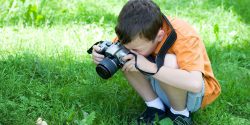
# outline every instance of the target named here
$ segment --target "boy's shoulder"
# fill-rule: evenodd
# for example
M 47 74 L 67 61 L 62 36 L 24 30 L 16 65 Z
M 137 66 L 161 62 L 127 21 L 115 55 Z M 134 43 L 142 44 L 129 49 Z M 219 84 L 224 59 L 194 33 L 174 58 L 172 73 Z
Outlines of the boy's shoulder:
M 189 37 L 200 37 L 198 33 L 196 31 L 194 27 L 194 26 L 191 25 L 186 21 L 182 19 L 176 17 L 172 17 L 174 18 L 169 17 L 170 22 L 175 30 L 179 38 L 180 37 L 184 38 Z
M 201 39 L 200 37 L 193 27 L 186 21 L 182 19 L 174 17 L 167 17 L 174 29 L 177 35 L 177 39 L 176 40 L 172 47 L 169 49 L 168 53 L 176 53 L 176 51 L 182 50 L 186 50 L 192 48 L 190 47 L 194 45 L 198 47 L 204 46 L 201 44 L 203 44 Z M 154 51 L 153 55 L 157 55 L 157 54 L 165 41 L 170 33 L 171 30 L 170 29 L 167 25 L 168 24 L 164 21 L 163 25 L 163 29 L 166 33 L 166 34 L 162 40 L 160 44 L 158 44 Z

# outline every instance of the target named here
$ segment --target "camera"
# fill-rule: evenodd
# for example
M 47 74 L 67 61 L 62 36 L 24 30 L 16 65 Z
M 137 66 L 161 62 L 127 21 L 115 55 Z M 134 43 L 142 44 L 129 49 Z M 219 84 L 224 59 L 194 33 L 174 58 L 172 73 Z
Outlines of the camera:
M 109 41 L 100 41 L 98 46 L 101 48 L 99 52 L 97 52 L 101 54 L 105 57 L 96 67 L 96 71 L 100 77 L 104 78 L 102 79 L 107 79 L 109 78 L 116 73 L 118 69 L 122 67 L 126 62 L 122 60 L 122 58 L 130 53 L 130 51 L 126 48 L 118 41 L 113 43 Z M 89 55 L 92 51 L 92 46 L 88 51 Z

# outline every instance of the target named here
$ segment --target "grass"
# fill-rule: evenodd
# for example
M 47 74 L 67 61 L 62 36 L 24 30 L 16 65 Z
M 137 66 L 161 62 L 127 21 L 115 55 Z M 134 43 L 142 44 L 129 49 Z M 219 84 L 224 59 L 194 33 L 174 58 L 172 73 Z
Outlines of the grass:
M 49 124 L 98 124 L 105 125 L 134 123 L 133 119 L 144 109 L 144 103 L 119 72 L 114 77 L 109 80 L 103 80 L 99 78 L 95 72 L 95 67 L 86 51 L 95 41 L 106 39 L 112 39 L 115 35 L 113 30 L 116 22 L 116 18 L 122 6 L 126 1 L 115 0 L 101 1 L 94 0 L 90 1 L 60 0 L 56 1 L 8 0 L 0 0 L 0 59 L 0 125 L 21 124 L 35 124 L 36 119 L 40 117 L 44 118 Z M 194 124 L 230 124 L 234 125 L 243 124 L 249 124 L 250 110 L 249 86 L 250 74 L 250 59 L 249 55 L 250 51 L 249 12 L 247 0 L 228 1 L 218 0 L 211 1 L 207 0 L 192 0 L 188 1 L 182 0 L 173 1 L 167 0 L 156 0 L 155 2 L 159 4 L 163 12 L 171 16 L 176 16 L 186 20 L 194 26 L 200 33 L 206 46 L 213 68 L 214 73 L 221 84 L 222 90 L 221 96 L 213 103 L 205 109 L 197 111 L 194 115 Z

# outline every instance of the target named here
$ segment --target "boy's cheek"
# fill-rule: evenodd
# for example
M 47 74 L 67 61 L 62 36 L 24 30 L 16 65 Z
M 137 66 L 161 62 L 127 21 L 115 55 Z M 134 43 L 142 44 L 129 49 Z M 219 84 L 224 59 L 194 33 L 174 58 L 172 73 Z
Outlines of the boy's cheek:
M 141 55 L 145 57 L 150 55 L 150 53 L 138 53 Z

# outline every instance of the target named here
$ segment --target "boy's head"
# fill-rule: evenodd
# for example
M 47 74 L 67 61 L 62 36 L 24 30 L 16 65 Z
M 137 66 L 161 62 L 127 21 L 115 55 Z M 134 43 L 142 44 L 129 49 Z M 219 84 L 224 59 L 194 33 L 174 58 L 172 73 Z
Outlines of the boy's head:
M 156 46 L 156 43 L 161 40 L 158 40 L 163 36 L 164 32 L 161 28 L 163 23 L 162 18 L 162 14 L 159 7 L 152 1 L 150 0 L 129 0 L 124 6 L 121 11 L 118 18 L 118 22 L 115 28 L 116 33 L 121 43 L 125 45 L 127 48 L 136 50 L 141 51 L 147 49 L 152 51 L 152 46 Z M 142 55 L 147 55 L 151 52 L 143 52 Z M 143 45 L 147 45 L 144 48 Z M 138 50 L 141 49 L 143 50 Z

